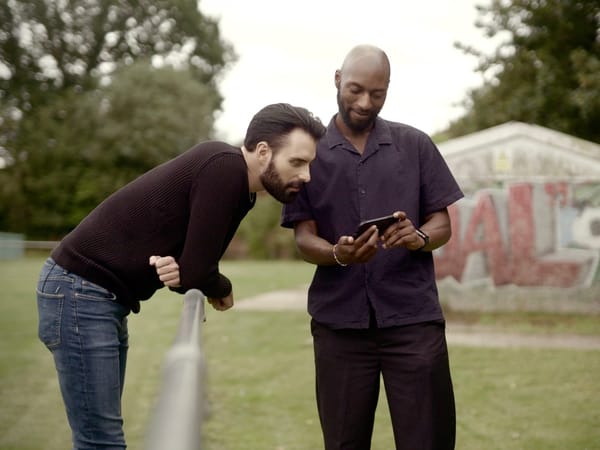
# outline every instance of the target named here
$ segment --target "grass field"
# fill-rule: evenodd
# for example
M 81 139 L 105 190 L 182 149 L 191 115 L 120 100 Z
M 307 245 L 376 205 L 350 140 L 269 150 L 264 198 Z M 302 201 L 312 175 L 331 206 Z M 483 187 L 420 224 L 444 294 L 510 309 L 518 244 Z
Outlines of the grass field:
M 312 349 L 307 314 L 301 311 L 269 312 L 233 310 L 220 314 L 209 307 L 203 333 L 203 342 L 208 364 L 207 384 L 209 411 L 204 427 L 205 450 L 317 450 L 322 447 L 314 400 Z M 600 450 L 600 351 L 532 349 L 497 349 L 450 346 L 450 353 L 457 404 L 457 450 Z M 0 331 L 0 450 L 50 450 L 70 448 L 70 437 L 50 354 L 37 339 L 37 315 L 34 290 L 42 258 L 28 258 L 16 261 L 0 261 Z M 174 338 L 181 308 L 181 296 L 162 290 L 150 301 L 143 304 L 141 313 L 130 317 L 130 355 L 123 403 L 126 435 L 131 449 L 142 449 L 145 429 L 159 384 L 162 359 Z M 304 262 L 224 262 L 222 268 L 232 279 L 237 300 L 259 293 L 302 285 L 310 279 L 312 268 Z M 466 320 L 537 333 L 547 333 L 559 328 L 562 332 L 600 333 L 600 318 L 592 316 L 558 316 L 527 314 L 498 315 L 470 313 Z M 382 395 L 377 415 L 373 450 L 390 450 L 393 444 L 385 399 Z

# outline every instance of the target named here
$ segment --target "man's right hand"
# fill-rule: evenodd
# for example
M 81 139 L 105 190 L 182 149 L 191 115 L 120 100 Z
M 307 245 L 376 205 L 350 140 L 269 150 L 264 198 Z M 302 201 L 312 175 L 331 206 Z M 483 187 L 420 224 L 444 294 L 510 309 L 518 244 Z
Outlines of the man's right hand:
M 231 308 L 234 305 L 233 292 L 226 297 L 222 298 L 207 298 L 208 303 L 210 303 L 213 307 L 215 309 L 219 311 L 224 311 Z
M 377 227 L 374 225 L 359 236 L 355 238 L 351 236 L 341 236 L 338 241 L 336 247 L 336 255 L 340 263 L 347 264 L 365 263 L 374 257 L 378 249 L 379 237 Z

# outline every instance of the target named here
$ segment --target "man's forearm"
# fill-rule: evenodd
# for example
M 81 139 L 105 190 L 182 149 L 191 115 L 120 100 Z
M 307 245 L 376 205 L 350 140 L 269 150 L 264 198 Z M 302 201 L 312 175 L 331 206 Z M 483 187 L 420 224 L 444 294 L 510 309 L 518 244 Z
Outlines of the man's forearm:
M 317 236 L 312 235 L 310 236 L 304 236 L 301 238 L 297 238 L 296 242 L 300 253 L 304 260 L 310 263 L 318 265 L 330 265 L 337 264 L 333 255 L 333 245 L 325 240 Z
M 432 251 L 442 246 L 447 243 L 451 236 L 451 225 L 448 213 L 446 209 L 430 215 L 420 229 L 428 235 L 430 239 L 429 243 L 423 250 L 428 251 Z

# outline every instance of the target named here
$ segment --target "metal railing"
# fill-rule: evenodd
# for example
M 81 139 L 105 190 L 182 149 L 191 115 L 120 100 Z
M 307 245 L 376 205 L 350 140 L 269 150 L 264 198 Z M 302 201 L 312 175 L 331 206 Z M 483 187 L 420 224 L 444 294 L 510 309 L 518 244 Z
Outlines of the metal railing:
M 205 405 L 204 378 L 205 366 L 201 343 L 201 326 L 205 319 L 204 296 L 200 290 L 192 289 L 186 292 L 177 335 L 174 343 L 167 353 L 163 363 L 162 382 L 154 412 L 146 434 L 145 450 L 201 450 L 201 431 Z

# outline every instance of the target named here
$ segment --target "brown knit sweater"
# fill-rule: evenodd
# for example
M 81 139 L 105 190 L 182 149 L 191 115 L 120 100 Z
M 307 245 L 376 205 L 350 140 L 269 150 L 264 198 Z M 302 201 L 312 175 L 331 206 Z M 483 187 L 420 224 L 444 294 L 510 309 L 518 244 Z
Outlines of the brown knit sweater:
M 175 290 L 182 293 L 192 288 L 200 289 L 207 297 L 222 298 L 231 293 L 231 283 L 219 270 L 219 261 L 242 220 L 254 204 L 255 198 L 249 191 L 247 167 L 240 149 L 221 142 L 204 142 L 177 157 L 149 171 L 111 195 L 97 207 L 70 233 L 60 243 L 51 256 L 60 266 L 115 293 L 119 302 L 130 307 L 135 312 L 139 312 L 139 301 L 148 299 L 163 286 L 149 260 L 150 255 L 175 256 L 180 268 L 181 287 Z

